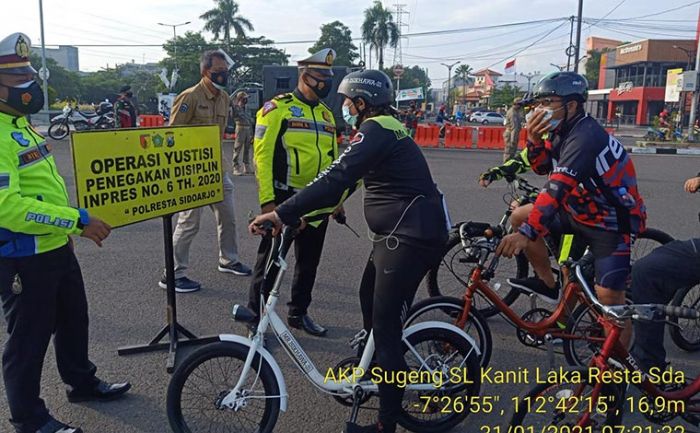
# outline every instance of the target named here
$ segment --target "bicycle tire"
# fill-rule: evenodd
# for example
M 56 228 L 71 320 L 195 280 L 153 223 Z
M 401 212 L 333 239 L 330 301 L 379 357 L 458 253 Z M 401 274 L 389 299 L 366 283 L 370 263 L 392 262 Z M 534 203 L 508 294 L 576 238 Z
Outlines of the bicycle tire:
M 192 400 L 202 406 L 200 418 L 209 410 L 212 414 L 207 428 L 195 428 L 195 424 L 183 414 L 183 389 L 197 368 L 210 361 L 219 359 L 240 361 L 240 368 L 242 368 L 248 352 L 248 347 L 238 343 L 226 342 L 216 342 L 205 346 L 197 350 L 184 359 L 173 374 L 167 392 L 167 417 L 174 433 L 200 433 L 212 431 L 212 423 L 216 422 L 228 426 L 235 425 L 236 417 L 240 418 L 251 403 L 236 411 L 225 409 L 219 409 L 215 404 L 216 400 L 222 397 L 236 385 L 239 375 L 229 374 L 219 378 L 220 382 L 210 384 L 215 386 L 211 394 L 202 395 Z M 248 427 L 237 429 L 239 433 L 250 432 L 271 433 L 276 423 L 280 409 L 280 398 L 265 397 L 264 399 L 250 398 L 248 402 L 264 401 L 259 421 L 251 421 Z M 264 396 L 280 396 L 279 385 L 271 367 L 260 355 L 256 354 L 251 367 L 260 374 L 256 377 L 249 377 L 250 380 L 256 380 L 253 385 L 261 382 Z M 203 394 L 202 388 L 197 388 L 198 393 Z M 228 369 L 223 369 L 219 371 L 229 373 Z M 218 367 L 223 367 L 219 362 Z M 201 379 L 208 379 L 200 376 Z
M 637 260 L 645 256 L 658 246 L 666 244 L 674 240 L 672 236 L 661 230 L 653 228 L 647 228 L 644 232 L 640 233 L 632 247 L 631 256 L 631 262 L 633 263 Z M 657 244 L 646 242 L 647 241 L 653 241 Z
M 681 319 L 677 317 L 670 317 L 669 321 L 678 326 L 670 326 L 669 331 L 671 338 L 676 345 L 683 350 L 690 352 L 694 352 L 700 350 L 700 327 L 695 320 Z M 700 306 L 700 284 L 694 286 L 685 288 L 677 291 L 671 303 L 672 306 L 681 306 L 698 309 Z
M 580 367 L 566 370 L 570 378 L 574 371 L 581 375 L 582 380 L 580 384 L 569 383 L 564 381 L 557 383 L 540 383 L 530 389 L 528 393 L 521 397 L 510 422 L 510 427 L 524 426 L 531 427 L 535 431 L 549 431 L 546 427 L 553 426 L 573 427 L 578 420 L 593 404 L 584 392 L 588 388 L 592 389 L 592 385 L 587 368 Z M 602 386 L 600 396 L 606 396 L 607 408 L 603 411 L 598 411 L 598 403 L 595 411 L 591 411 L 591 416 L 597 424 L 582 430 L 588 432 L 603 432 L 602 427 L 620 425 L 622 421 L 625 392 L 625 386 L 615 385 L 607 383 Z M 573 401 L 581 405 L 581 409 L 573 408 L 564 412 L 559 411 L 557 415 L 553 415 L 562 399 L 577 396 Z M 538 423 L 534 421 L 540 415 L 546 424 Z M 544 411 L 544 406 L 551 407 L 552 411 Z M 583 384 L 581 391 L 575 388 Z M 538 410 L 529 410 L 534 407 Z M 572 428 L 570 431 L 579 431 Z M 574 388 L 573 392 L 568 388 Z M 555 420 L 558 424 L 552 424 Z M 552 397 L 551 401 L 548 396 Z
M 48 130 L 48 135 L 53 139 L 57 140 L 61 140 L 69 135 L 70 129 L 69 125 L 65 122 L 57 122 L 52 124 L 51 124 Z M 57 130 L 60 131 L 57 134 Z
M 461 313 L 463 309 L 464 302 L 457 298 L 444 296 L 428 298 L 414 304 L 409 311 L 404 327 L 423 321 L 436 320 L 454 324 Z M 472 310 L 463 329 L 463 331 L 473 338 L 481 354 L 480 359 L 480 366 L 487 367 L 490 361 L 493 347 L 492 336 L 487 320 L 476 310 Z
M 565 332 L 570 335 L 584 335 L 594 337 L 604 338 L 604 333 L 602 327 L 597 321 L 597 316 L 587 304 L 580 304 L 574 310 L 567 323 Z M 596 352 L 600 345 L 590 341 L 574 339 L 564 339 L 562 348 L 568 365 L 575 367 L 587 367 L 591 358 Z
M 419 392 L 407 389 L 403 397 L 402 408 L 397 420 L 400 425 L 410 431 L 420 433 L 438 433 L 447 431 L 463 421 L 469 414 L 469 410 L 453 411 L 446 413 L 439 412 L 442 407 L 431 407 L 432 413 L 422 410 L 423 405 L 428 406 L 420 397 L 426 398 L 443 397 L 451 401 L 458 400 L 468 402 L 470 397 L 478 396 L 480 388 L 480 365 L 472 343 L 453 330 L 441 328 L 427 328 L 413 334 L 408 338 L 411 348 L 404 344 L 406 362 L 412 371 L 422 367 L 413 368 L 419 361 L 412 352 L 416 351 L 422 354 L 422 359 L 437 371 L 446 371 L 458 366 L 464 369 L 466 377 L 470 382 L 449 383 L 435 391 Z M 451 366 L 447 366 L 442 363 L 445 359 L 456 362 Z M 423 348 L 430 350 L 426 357 L 422 352 Z M 440 417 L 434 419 L 433 414 Z
M 440 263 L 428 271 L 426 278 L 426 283 L 429 296 L 446 296 L 461 297 L 464 293 L 473 263 L 459 263 L 459 255 L 464 255 L 458 228 L 451 230 Z M 501 258 L 492 282 L 499 282 L 504 293 L 502 300 L 508 305 L 512 305 L 520 294 L 519 290 L 509 287 L 506 278 L 527 278 L 529 270 L 529 264 L 524 254 L 520 254 L 513 259 Z M 499 310 L 478 293 L 474 300 L 474 306 L 485 319 L 499 314 Z M 511 264 L 515 262 L 515 270 Z

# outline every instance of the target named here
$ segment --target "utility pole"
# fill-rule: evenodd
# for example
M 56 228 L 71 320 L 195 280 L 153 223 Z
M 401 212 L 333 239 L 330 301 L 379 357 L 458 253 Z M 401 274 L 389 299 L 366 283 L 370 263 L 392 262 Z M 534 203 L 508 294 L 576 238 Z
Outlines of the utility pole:
M 43 109 L 47 117 L 47 122 L 50 122 L 49 106 L 48 93 L 48 77 L 47 79 L 48 70 L 46 64 L 45 38 L 44 29 L 43 8 L 43 4 L 42 0 L 39 0 L 40 23 L 41 43 L 42 71 L 43 88 L 44 104 Z
M 696 117 L 696 112 L 698 105 L 698 72 L 700 69 L 700 40 L 698 46 L 696 50 L 696 58 L 695 71 L 696 81 L 691 104 L 691 109 L 689 121 L 688 141 L 695 141 L 694 132 L 694 128 Z
M 578 0 L 578 14 L 577 31 L 575 53 L 574 68 L 574 72 L 578 73 L 579 67 L 580 54 L 581 34 L 582 20 L 583 0 Z
M 571 64 L 571 59 L 574 55 L 574 52 L 575 48 L 573 44 L 574 23 L 575 17 L 572 15 L 570 18 L 570 36 L 569 45 L 566 50 L 567 58 L 567 65 L 566 70 L 570 72 Z M 560 71 L 562 70 L 560 67 Z
M 398 45 L 396 50 L 394 52 L 393 65 L 403 64 L 402 53 L 402 42 L 403 26 L 408 28 L 408 24 L 403 22 L 403 15 L 407 15 L 411 14 L 407 11 L 403 9 L 408 6 L 404 4 L 395 3 L 395 10 L 392 10 L 392 12 L 395 16 L 397 26 L 399 33 Z
M 192 23 L 189 21 L 186 22 L 178 24 L 172 24 L 156 23 L 159 25 L 173 28 L 173 37 L 174 55 L 174 59 L 175 67 L 176 71 L 178 69 L 177 62 L 177 50 L 176 31 L 176 27 L 182 26 Z
M 454 66 L 460 63 L 461 63 L 461 61 L 457 61 L 457 62 L 447 65 L 449 64 L 442 63 L 440 64 L 448 68 L 448 81 L 447 92 L 447 96 L 446 101 L 447 99 L 448 112 L 450 113 L 452 112 L 451 107 L 450 101 L 451 75 L 451 71 Z

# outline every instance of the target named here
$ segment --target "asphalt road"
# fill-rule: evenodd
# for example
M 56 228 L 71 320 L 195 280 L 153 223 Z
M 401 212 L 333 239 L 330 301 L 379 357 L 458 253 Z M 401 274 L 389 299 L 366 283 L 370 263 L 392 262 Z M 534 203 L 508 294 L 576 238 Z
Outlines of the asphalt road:
M 48 351 L 41 394 L 56 418 L 82 426 L 87 433 L 168 432 L 165 412 L 165 393 L 170 376 L 165 372 L 165 353 L 118 357 L 117 347 L 149 341 L 165 322 L 165 294 L 157 285 L 163 265 L 162 222 L 155 220 L 115 230 L 102 249 L 83 239 L 77 239 L 76 246 L 86 282 L 91 312 L 91 357 L 98 367 L 98 376 L 111 381 L 129 380 L 134 387 L 125 399 L 106 404 L 69 405 L 55 367 L 53 349 Z M 327 338 L 314 338 L 295 331 L 298 339 L 320 369 L 324 370 L 353 353 L 346 343 L 361 325 L 357 286 L 370 247 L 361 209 L 361 194 L 356 194 L 346 205 L 349 223 L 363 235 L 359 240 L 343 227 L 332 224 L 328 234 L 311 310 L 313 317 L 330 329 Z M 205 211 L 200 232 L 192 247 L 192 277 L 202 282 L 204 289 L 199 293 L 178 295 L 179 321 L 196 334 L 205 335 L 244 331 L 229 318 L 232 304 L 246 301 L 249 279 L 222 274 L 216 271 L 217 255 L 214 219 L 210 212 Z M 649 209 L 649 225 L 662 229 L 680 238 L 700 235 L 697 213 L 700 208 L 699 198 L 682 193 L 682 181 L 700 171 L 700 157 L 641 156 L 634 156 L 641 189 Z M 426 154 L 435 178 L 446 195 L 453 220 L 496 221 L 505 209 L 502 198 L 507 189 L 502 185 L 494 185 L 485 191 L 476 184 L 478 173 L 500 161 L 500 153 L 472 151 L 427 150 Z M 339 432 L 350 411 L 314 389 L 293 366 L 274 342 L 271 347 L 284 371 L 290 396 L 289 410 L 280 416 L 275 432 Z M 545 365 L 546 358 L 543 352 L 527 348 L 518 343 L 513 329 L 500 318 L 490 319 L 495 346 L 491 365 L 501 370 Z M 246 234 L 244 225 L 248 212 L 257 208 L 254 177 L 235 177 L 239 247 L 243 260 L 252 266 L 258 240 Z M 501 396 L 492 414 L 471 415 L 455 432 L 478 432 L 484 426 L 505 425 L 509 415 L 509 399 L 525 390 L 528 385 L 490 385 L 483 388 L 484 395 Z M 683 353 L 667 342 L 672 363 L 692 376 L 700 371 L 697 355 Z M 68 141 L 55 143 L 54 155 L 70 190 L 74 190 Z M 0 432 L 11 431 L 4 389 L 0 394 Z M 362 416 L 365 422 L 376 415 L 367 410 Z M 630 424 L 643 424 L 638 417 L 630 417 Z M 417 296 L 427 296 L 422 287 Z M 524 312 L 526 306 L 521 303 L 517 307 Z

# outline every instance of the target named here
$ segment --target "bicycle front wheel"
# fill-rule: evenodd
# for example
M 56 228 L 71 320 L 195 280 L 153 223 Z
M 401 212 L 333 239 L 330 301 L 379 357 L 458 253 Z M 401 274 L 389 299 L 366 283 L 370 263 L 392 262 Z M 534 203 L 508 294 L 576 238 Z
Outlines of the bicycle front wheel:
M 279 387 L 271 367 L 260 355 L 256 354 L 250 371 L 233 408 L 223 407 L 221 402 L 235 386 L 241 374 L 249 348 L 238 343 L 224 342 L 216 342 L 205 346 L 190 354 L 172 375 L 167 394 L 167 414 L 171 428 L 176 433 L 202 433 L 225 432 L 248 433 L 268 433 L 272 432 L 277 420 L 280 408 Z
M 440 321 L 455 324 L 463 309 L 464 301 L 452 297 L 443 296 L 427 298 L 413 305 L 408 314 L 405 325 L 406 328 L 413 324 L 428 321 Z M 480 365 L 484 367 L 488 366 L 491 357 L 493 344 L 491 332 L 487 322 L 476 309 L 472 309 L 462 329 L 468 335 L 473 338 L 481 354 L 480 361 Z
M 686 351 L 692 352 L 700 350 L 700 326 L 697 321 L 675 317 L 670 317 L 669 320 L 677 326 L 669 326 L 670 335 L 674 343 L 680 348 Z M 676 292 L 671 303 L 672 306 L 681 306 L 696 309 L 700 309 L 700 284 L 696 286 L 685 288 Z
M 466 259 L 467 254 L 462 244 L 458 230 L 451 230 L 440 264 L 428 271 L 426 278 L 426 285 L 430 296 L 451 296 L 459 298 L 464 294 L 471 270 L 476 265 Z M 511 259 L 502 257 L 499 261 L 494 277 L 490 281 L 493 287 L 500 285 L 499 293 L 506 304 L 510 305 L 516 300 L 520 293 L 517 289 L 511 288 L 506 279 L 511 278 L 524 278 L 528 276 L 529 264 L 523 253 Z M 474 299 L 474 306 L 485 319 L 499 314 L 499 310 L 495 307 L 484 297 L 477 293 Z
M 413 334 L 408 338 L 410 347 L 406 344 L 404 356 L 410 371 L 423 372 L 431 371 L 435 375 L 442 377 L 442 384 L 435 383 L 437 388 L 426 391 L 418 391 L 407 389 L 404 395 L 401 413 L 397 422 L 409 431 L 421 433 L 437 433 L 447 431 L 461 422 L 469 415 L 471 398 L 479 395 L 480 385 L 480 365 L 474 346 L 460 334 L 452 330 L 441 328 L 427 328 Z M 442 411 L 447 402 L 462 402 L 461 410 Z M 450 373 L 457 371 L 461 373 L 460 380 L 456 380 Z
M 603 432 L 605 426 L 613 426 L 621 424 L 623 402 L 625 394 L 625 385 L 602 384 L 599 396 L 595 399 L 592 394 L 596 383 L 589 380 L 588 368 L 577 368 L 565 371 L 569 380 L 563 380 L 564 374 L 560 383 L 551 384 L 547 383 L 539 384 L 534 387 L 524 396 L 513 400 L 515 408 L 510 427 L 526 426 L 536 431 L 549 431 L 553 426 L 557 432 L 563 427 L 574 427 L 582 422 L 582 417 L 587 414 L 590 416 L 582 431 L 589 432 Z M 577 382 L 574 377 L 580 377 L 581 381 Z M 564 431 L 578 431 L 568 429 Z

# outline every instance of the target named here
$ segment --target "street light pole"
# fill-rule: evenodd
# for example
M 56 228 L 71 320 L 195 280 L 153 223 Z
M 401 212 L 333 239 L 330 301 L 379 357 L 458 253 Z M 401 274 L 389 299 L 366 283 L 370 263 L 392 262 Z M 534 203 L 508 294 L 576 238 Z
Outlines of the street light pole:
M 692 58 L 693 58 L 693 52 L 683 47 L 676 45 L 671 46 L 674 48 L 682 51 L 687 55 L 688 59 L 687 64 L 686 71 L 690 71 Z
M 174 24 L 156 23 L 159 25 L 173 28 L 173 37 L 174 53 L 174 57 L 175 69 L 177 69 L 177 51 L 176 32 L 176 28 L 180 26 L 186 25 L 191 23 L 191 21 L 189 21 L 182 23 L 178 24 Z
M 698 72 L 700 69 L 700 39 L 696 51 L 696 60 L 695 69 L 696 81 L 693 95 L 692 99 L 690 116 L 689 121 L 689 128 L 688 137 L 689 141 L 694 141 L 694 126 L 696 117 L 696 113 L 698 102 Z
M 447 96 L 447 100 L 448 110 L 450 113 L 452 112 L 450 104 L 450 98 L 451 76 L 451 71 L 454 66 L 460 63 L 462 61 L 458 61 L 450 65 L 443 63 L 440 64 L 448 68 L 448 77 Z
M 47 117 L 47 121 L 51 122 L 50 121 L 49 107 L 48 92 L 48 80 L 47 76 L 48 70 L 46 64 L 45 34 L 44 33 L 43 6 L 43 1 L 39 0 L 40 23 L 41 43 L 42 72 L 43 88 L 44 104 L 43 109 Z
M 580 52 L 581 36 L 582 18 L 583 0 L 579 0 L 578 4 L 577 33 L 576 38 L 574 72 L 578 73 L 579 68 Z

